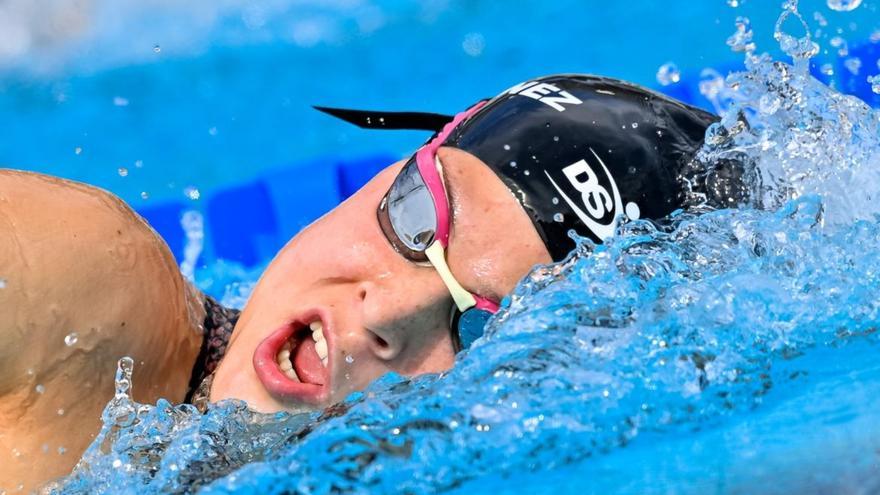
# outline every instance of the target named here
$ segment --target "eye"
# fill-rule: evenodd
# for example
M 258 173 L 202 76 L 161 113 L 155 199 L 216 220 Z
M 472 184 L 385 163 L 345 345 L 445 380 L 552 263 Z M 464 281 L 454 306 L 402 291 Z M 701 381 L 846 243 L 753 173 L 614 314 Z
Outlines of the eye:
M 416 251 L 411 249 L 399 238 L 392 225 L 388 210 L 388 194 L 380 202 L 377 212 L 377 219 L 381 229 L 386 239 L 393 248 L 397 252 L 406 259 L 417 264 L 422 265 L 427 264 L 427 257 L 423 251 Z M 418 243 L 425 239 L 433 240 L 434 231 L 423 231 L 415 236 Z
M 435 232 L 431 231 L 424 231 L 415 235 L 413 240 L 416 244 L 428 247 L 433 240 Z

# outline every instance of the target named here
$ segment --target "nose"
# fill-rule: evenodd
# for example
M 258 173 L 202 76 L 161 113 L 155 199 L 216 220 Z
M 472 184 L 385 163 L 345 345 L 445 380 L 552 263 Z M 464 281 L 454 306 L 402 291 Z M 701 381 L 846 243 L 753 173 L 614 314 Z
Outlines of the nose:
M 367 282 L 359 284 L 358 291 L 363 319 L 364 329 L 367 335 L 369 350 L 374 356 L 383 361 L 393 361 L 401 354 L 406 346 L 404 333 L 399 330 L 399 316 L 394 311 L 402 309 L 393 301 L 384 298 L 381 296 L 390 292 L 378 284 Z
M 367 335 L 371 354 L 385 363 L 389 368 L 406 373 L 420 369 L 422 359 L 438 351 L 434 347 L 446 345 L 451 352 L 451 340 L 449 340 L 449 323 L 443 315 L 448 315 L 449 302 L 441 297 L 432 297 L 431 293 L 412 293 L 412 285 L 403 290 L 395 288 L 397 284 L 389 284 L 363 283 L 359 289 L 363 319 L 363 327 Z

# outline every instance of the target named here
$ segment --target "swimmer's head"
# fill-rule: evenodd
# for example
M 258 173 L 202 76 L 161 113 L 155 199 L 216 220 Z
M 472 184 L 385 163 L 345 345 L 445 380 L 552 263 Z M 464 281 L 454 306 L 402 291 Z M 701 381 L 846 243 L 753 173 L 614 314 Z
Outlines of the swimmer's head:
M 574 246 L 569 229 L 598 243 L 611 236 L 621 219 L 659 219 L 684 206 L 686 194 L 681 172 L 691 163 L 709 125 L 718 120 L 717 116 L 638 86 L 614 79 L 583 75 L 554 75 L 518 84 L 490 100 L 477 103 L 467 111 L 468 117 L 444 137 L 442 145 L 467 151 L 489 166 L 508 187 L 528 214 L 555 261 L 563 259 Z M 435 127 L 439 131 L 443 116 L 432 114 L 366 112 L 321 108 L 321 110 L 359 125 L 381 129 L 411 127 Z
M 608 79 L 584 76 L 555 76 L 520 84 L 491 100 L 475 105 L 453 118 L 423 114 L 373 114 L 386 128 L 414 126 L 438 131 L 413 157 L 390 166 L 345 202 L 294 237 L 275 258 L 255 288 L 231 339 L 229 350 L 215 376 L 210 399 L 239 398 L 261 411 L 313 408 L 337 402 L 387 372 L 412 375 L 448 370 L 458 349 L 470 339 L 467 315 L 493 312 L 499 302 L 534 265 L 562 259 L 575 246 L 568 234 L 569 229 L 599 242 L 611 235 L 621 218 L 661 218 L 682 205 L 683 193 L 678 174 L 695 152 L 713 116 L 638 87 Z M 335 111 L 355 120 L 365 113 Z

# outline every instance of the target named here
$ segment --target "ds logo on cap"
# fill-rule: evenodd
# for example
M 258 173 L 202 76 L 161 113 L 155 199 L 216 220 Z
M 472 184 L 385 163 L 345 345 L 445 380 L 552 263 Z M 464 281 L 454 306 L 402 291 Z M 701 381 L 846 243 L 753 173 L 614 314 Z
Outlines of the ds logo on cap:
M 623 211 L 622 200 L 616 182 L 601 158 L 590 147 L 590 151 L 604 172 L 605 180 L 601 181 L 585 158 L 563 168 L 562 171 L 571 186 L 580 194 L 581 204 L 576 203 L 554 180 L 546 169 L 544 171 L 546 176 L 565 201 L 582 222 L 602 241 L 614 234 L 618 218 Z M 626 205 L 626 215 L 632 219 L 637 219 L 639 215 L 639 208 L 634 202 Z M 602 185 L 603 181 L 610 185 L 610 190 Z

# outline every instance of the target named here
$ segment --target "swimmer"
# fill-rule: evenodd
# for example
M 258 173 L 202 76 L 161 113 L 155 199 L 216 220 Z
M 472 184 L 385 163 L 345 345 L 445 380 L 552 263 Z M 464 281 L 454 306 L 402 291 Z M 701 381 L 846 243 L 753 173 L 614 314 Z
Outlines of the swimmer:
M 0 170 L 0 336 L 0 448 L 6 461 L 0 469 L 0 488 L 32 487 L 69 471 L 98 430 L 101 410 L 114 393 L 112 379 L 118 358 L 128 355 L 135 359 L 134 398 L 143 402 L 188 400 L 200 406 L 225 399 L 242 399 L 259 412 L 310 410 L 334 404 L 389 371 L 408 376 L 449 370 L 457 353 L 481 337 L 485 324 L 517 282 L 536 265 L 563 260 L 574 246 L 570 229 L 599 243 L 613 235 L 620 221 L 661 218 L 688 204 L 682 172 L 693 167 L 693 158 L 715 116 L 640 87 L 609 78 L 561 74 L 528 81 L 452 115 L 321 109 L 363 127 L 427 129 L 436 133 L 411 156 L 384 169 L 361 190 L 292 238 L 265 270 L 240 315 L 198 292 L 183 280 L 166 246 L 141 218 L 114 196 L 87 186 L 31 173 Z

